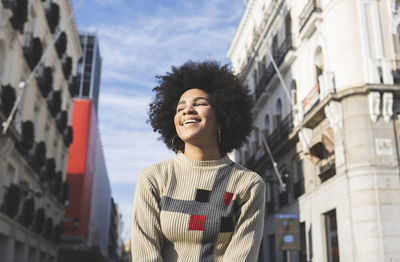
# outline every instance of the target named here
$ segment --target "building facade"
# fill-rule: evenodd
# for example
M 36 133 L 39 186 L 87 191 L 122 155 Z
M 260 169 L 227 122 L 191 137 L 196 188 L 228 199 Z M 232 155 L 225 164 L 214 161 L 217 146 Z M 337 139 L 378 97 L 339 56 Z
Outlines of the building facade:
M 69 0 L 19 0 L 11 1 L 1 0 L 0 5 L 0 119 L 2 125 L 0 137 L 0 256 L 2 261 L 7 262 L 16 261 L 20 262 L 31 261 L 57 261 L 57 246 L 62 230 L 61 224 L 68 201 L 68 185 L 66 181 L 66 163 L 68 156 L 68 149 L 72 141 L 73 131 L 69 123 L 72 109 L 73 75 L 82 54 L 79 38 L 74 21 L 66 21 L 73 11 Z M 12 112 L 15 103 L 17 107 L 10 126 L 5 129 L 6 122 Z
M 100 51 L 97 34 L 93 33 L 80 33 L 80 39 L 81 45 L 84 55 L 78 66 L 77 77 L 77 87 L 76 91 L 74 95 L 76 97 L 87 99 L 91 99 L 95 106 L 96 113 L 98 110 L 98 105 L 100 89 L 102 59 L 100 53 Z
M 400 201 L 399 161 L 400 67 L 399 60 L 400 56 L 400 1 L 355 0 L 351 1 L 316 0 L 249 0 L 233 41 L 228 52 L 234 71 L 246 79 L 255 99 L 254 113 L 257 125 L 248 143 L 235 153 L 235 159 L 261 175 L 267 183 L 266 216 L 263 242 L 260 248 L 259 261 L 290 261 L 313 261 L 400 261 Z M 280 250 L 285 243 L 278 236 L 277 215 L 297 215 L 299 219 L 298 249 L 288 252 Z M 286 186 L 286 191 L 282 187 L 280 181 Z

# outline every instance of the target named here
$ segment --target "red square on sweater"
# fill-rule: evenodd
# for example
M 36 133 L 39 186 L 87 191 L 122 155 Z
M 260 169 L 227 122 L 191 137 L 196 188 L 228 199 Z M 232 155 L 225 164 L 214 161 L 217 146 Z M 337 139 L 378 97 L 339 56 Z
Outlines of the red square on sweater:
M 228 206 L 229 206 L 233 198 L 233 196 L 234 194 L 230 192 L 226 192 L 225 195 L 224 200 L 224 204 Z
M 189 230 L 198 230 L 202 231 L 204 228 L 205 216 L 201 215 L 192 215 L 190 216 L 189 225 Z

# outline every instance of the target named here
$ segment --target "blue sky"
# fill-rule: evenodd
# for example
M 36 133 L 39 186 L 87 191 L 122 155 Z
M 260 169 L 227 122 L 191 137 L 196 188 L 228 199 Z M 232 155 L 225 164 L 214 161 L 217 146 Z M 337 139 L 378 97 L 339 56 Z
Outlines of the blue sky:
M 105 157 L 113 195 L 123 216 L 124 226 L 123 239 L 129 239 L 131 209 L 137 177 L 141 170 L 150 164 L 170 158 L 174 155 L 157 139 L 158 135 L 154 134 L 150 125 L 146 123 L 148 106 L 152 96 L 152 88 L 157 84 L 155 76 L 164 73 L 170 69 L 171 65 L 180 65 L 188 59 L 198 60 L 212 58 L 225 63 L 229 63 L 226 54 L 237 28 L 245 8 L 245 0 L 116 0 L 85 0 L 75 15 L 75 20 L 79 31 L 93 31 L 98 33 L 101 53 L 103 59 L 101 88 L 99 106 L 99 122 Z M 74 6 L 79 0 L 72 0 Z

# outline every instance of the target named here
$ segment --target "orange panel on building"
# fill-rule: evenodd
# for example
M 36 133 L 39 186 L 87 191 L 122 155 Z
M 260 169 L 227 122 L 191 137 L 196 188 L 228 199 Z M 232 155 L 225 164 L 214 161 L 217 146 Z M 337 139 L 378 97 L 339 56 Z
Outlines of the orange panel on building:
M 65 225 L 66 230 L 64 231 L 63 236 L 77 237 L 87 241 L 88 239 L 90 218 L 91 202 L 91 197 L 93 185 L 93 178 L 95 162 L 95 158 L 97 127 L 97 118 L 93 103 L 89 100 L 75 99 L 72 112 L 72 126 L 74 131 L 73 136 L 73 142 L 70 147 L 67 168 L 67 180 L 69 184 L 69 205 L 65 217 L 70 220 Z

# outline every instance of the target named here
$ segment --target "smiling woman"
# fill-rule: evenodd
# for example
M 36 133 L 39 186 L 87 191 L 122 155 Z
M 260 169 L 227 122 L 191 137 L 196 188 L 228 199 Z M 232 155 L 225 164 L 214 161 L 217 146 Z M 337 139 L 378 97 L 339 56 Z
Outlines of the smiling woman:
M 147 168 L 140 174 L 136 189 L 132 217 L 132 228 L 131 237 L 133 261 L 256 261 L 263 230 L 265 194 L 265 185 L 262 179 L 255 173 L 230 160 L 227 153 L 241 146 L 247 138 L 252 128 L 252 100 L 248 90 L 242 79 L 234 75 L 227 66 L 220 66 L 216 61 L 194 62 L 190 61 L 179 67 L 172 67 L 172 71 L 159 77 L 159 85 L 152 90 L 156 93 L 154 101 L 150 104 L 150 122 L 154 130 L 160 134 L 167 147 L 178 153 L 175 157 Z

